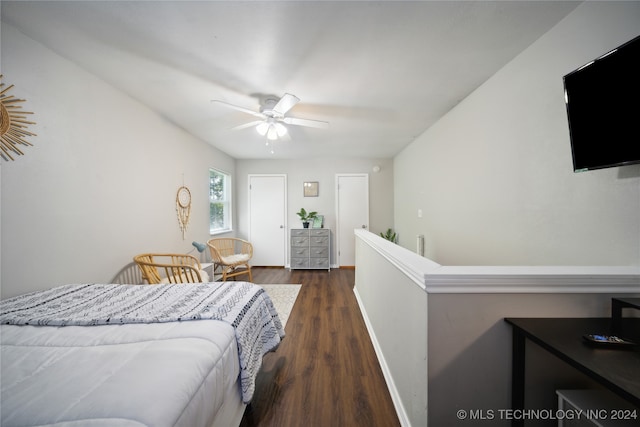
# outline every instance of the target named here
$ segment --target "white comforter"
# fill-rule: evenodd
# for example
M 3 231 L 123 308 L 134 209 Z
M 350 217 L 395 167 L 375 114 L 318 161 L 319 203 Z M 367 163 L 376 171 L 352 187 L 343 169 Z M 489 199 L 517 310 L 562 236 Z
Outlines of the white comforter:
M 264 288 L 246 282 L 218 282 L 214 283 L 146 286 L 98 284 L 67 285 L 0 301 L 1 386 L 0 419 L 1 426 L 90 426 L 207 427 L 227 417 L 230 402 L 245 403 L 251 400 L 263 355 L 277 347 L 285 334 L 277 313 Z
M 255 379 L 262 363 L 263 354 L 276 349 L 285 335 L 280 319 L 271 300 L 262 287 L 246 282 L 217 282 L 189 284 L 164 284 L 149 286 L 102 284 L 65 285 L 0 301 L 0 323 L 9 325 L 68 326 L 89 326 L 122 324 L 157 323 L 209 320 L 222 320 L 233 326 L 237 342 L 243 402 L 250 403 L 255 387 Z
M 196 427 L 210 425 L 222 403 L 222 397 L 228 393 L 240 393 L 238 386 L 239 362 L 234 330 L 229 324 L 214 319 L 183 322 L 97 326 L 24 326 L 2 325 L 0 330 L 1 344 L 1 426 L 51 426 L 62 427 L 97 426 L 106 427 L 173 426 Z

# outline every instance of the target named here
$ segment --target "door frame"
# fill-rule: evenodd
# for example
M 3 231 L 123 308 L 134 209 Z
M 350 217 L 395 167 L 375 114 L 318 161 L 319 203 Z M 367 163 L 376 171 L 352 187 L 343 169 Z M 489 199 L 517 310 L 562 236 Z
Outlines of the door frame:
M 283 223 L 284 231 L 283 236 L 284 258 L 284 268 L 289 268 L 288 227 L 288 187 L 287 174 L 247 174 L 248 221 L 248 235 L 249 241 L 251 241 L 252 229 L 252 225 L 251 180 L 254 177 L 282 177 L 284 180 L 284 216 Z
M 369 230 L 370 213 L 369 204 L 370 200 L 369 187 L 369 173 L 335 173 L 335 209 L 336 221 L 335 244 L 335 257 L 336 267 L 341 267 L 340 239 L 341 233 L 340 217 L 339 192 L 339 185 L 340 177 L 360 177 L 365 178 L 367 190 L 366 193 L 367 228 L 365 229 Z

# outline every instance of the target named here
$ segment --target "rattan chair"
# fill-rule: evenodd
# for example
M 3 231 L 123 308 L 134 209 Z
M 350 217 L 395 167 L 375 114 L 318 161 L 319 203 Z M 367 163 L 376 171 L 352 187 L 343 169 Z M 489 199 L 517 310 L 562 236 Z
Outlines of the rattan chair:
M 134 262 L 131 262 L 126 265 L 113 277 L 109 283 L 114 284 L 145 284 L 146 282 L 138 265 Z
M 203 270 L 198 259 L 191 255 L 185 254 L 157 253 L 135 255 L 134 260 L 141 270 L 143 278 L 150 284 L 173 283 L 196 283 L 209 282 L 208 274 Z
M 222 273 L 222 280 L 225 281 L 229 278 L 245 274 L 249 275 L 249 282 L 252 282 L 252 278 L 251 267 L 249 263 L 253 254 L 253 247 L 250 242 L 237 238 L 214 238 L 207 241 L 207 244 L 210 250 L 212 260 L 216 265 L 221 267 Z

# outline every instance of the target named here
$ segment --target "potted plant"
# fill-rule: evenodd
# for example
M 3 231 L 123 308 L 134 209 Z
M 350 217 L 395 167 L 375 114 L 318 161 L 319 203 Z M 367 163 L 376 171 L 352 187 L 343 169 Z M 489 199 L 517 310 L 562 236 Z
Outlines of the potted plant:
M 317 214 L 317 212 L 313 211 L 312 212 L 308 212 L 303 208 L 302 207 L 298 213 L 297 211 L 297 214 L 300 218 L 303 224 L 304 229 L 305 228 L 309 228 L 309 222 L 316 218 Z
M 397 234 L 390 228 L 385 232 L 387 233 L 380 233 L 380 236 L 385 239 L 391 242 L 396 243 L 397 243 Z

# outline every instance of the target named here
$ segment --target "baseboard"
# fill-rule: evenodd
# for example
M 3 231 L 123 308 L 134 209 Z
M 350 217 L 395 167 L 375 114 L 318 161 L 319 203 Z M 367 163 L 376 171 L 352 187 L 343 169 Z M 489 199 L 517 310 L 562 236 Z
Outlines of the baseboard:
M 354 293 L 367 329 L 384 377 L 398 417 L 401 426 L 406 427 L 411 427 L 411 424 L 407 415 L 397 388 L 395 384 L 388 365 L 385 359 L 381 348 L 362 302 L 358 293 L 357 287 L 353 289 Z

